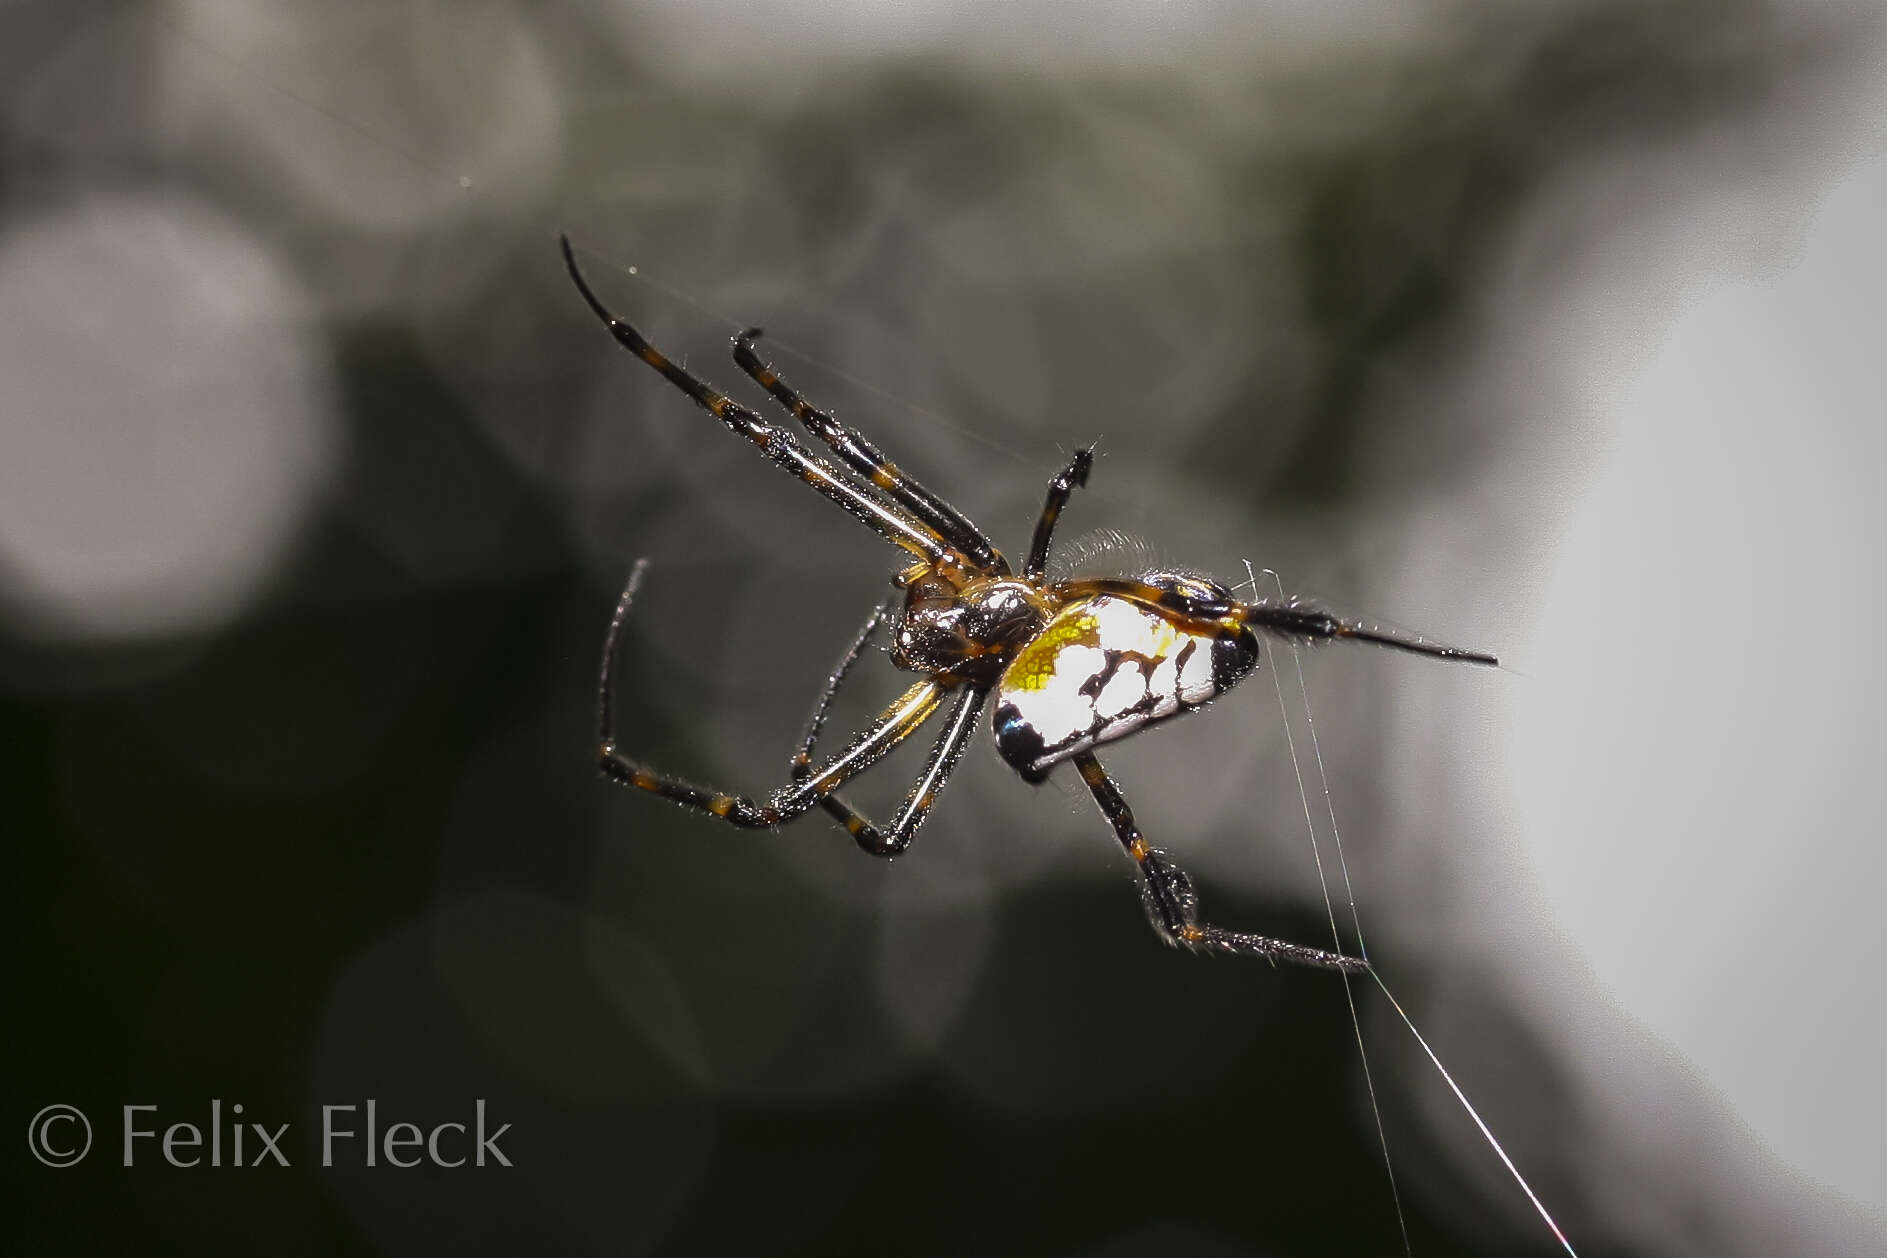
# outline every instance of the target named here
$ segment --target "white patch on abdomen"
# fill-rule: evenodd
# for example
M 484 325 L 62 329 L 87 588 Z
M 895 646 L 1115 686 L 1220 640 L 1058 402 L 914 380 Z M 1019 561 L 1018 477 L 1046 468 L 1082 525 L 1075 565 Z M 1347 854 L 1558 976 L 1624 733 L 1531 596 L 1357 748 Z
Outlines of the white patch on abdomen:
M 1150 690 L 1142 668 L 1129 663 L 1116 671 L 1114 676 L 1103 689 L 1094 706 L 1095 713 L 1103 721 L 1113 721 L 1129 711 L 1144 704 Z
M 1003 698 L 1013 705 L 1027 724 L 1039 733 L 1046 747 L 1056 747 L 1093 727 L 1095 720 L 1094 700 L 1079 692 L 1083 682 L 1105 669 L 1106 655 L 1098 648 L 1077 644 L 1062 647 L 1055 652 L 1053 674 L 1036 687 L 1004 692 Z
M 1189 707 L 1201 705 L 1219 694 L 1219 687 L 1215 681 L 1212 656 L 1213 640 L 1203 637 L 1195 637 L 1196 649 L 1189 653 L 1181 666 L 1177 653 L 1164 663 L 1172 663 L 1178 672 L 1177 697 L 1179 703 Z
M 999 689 L 999 704 L 1041 738 L 1041 751 L 1033 763 L 1041 768 L 1101 743 L 1124 737 L 1150 722 L 1176 715 L 1215 697 L 1212 634 L 1187 632 L 1159 613 L 1120 598 L 1101 596 L 1065 609 L 1017 658 Z

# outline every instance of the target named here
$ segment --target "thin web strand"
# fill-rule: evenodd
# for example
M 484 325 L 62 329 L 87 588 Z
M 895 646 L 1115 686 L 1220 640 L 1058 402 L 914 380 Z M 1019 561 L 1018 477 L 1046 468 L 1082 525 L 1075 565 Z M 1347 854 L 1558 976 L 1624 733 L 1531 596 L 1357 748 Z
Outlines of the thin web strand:
M 1300 652 L 1294 641 L 1291 648 L 1308 733 L 1316 769 L 1334 844 L 1359 956 L 1365 960 L 1369 959 L 1364 933 L 1360 921 L 1360 912 L 1340 835 L 1340 828 L 1334 808 L 1334 801 L 1314 723 Z M 1277 589 L 1281 601 L 1286 599 L 1280 576 L 1275 570 L 1266 569 Z
M 251 66 L 242 59 L 196 31 L 161 12 L 153 12 L 149 17 L 180 43 L 206 58 L 213 58 L 248 81 L 253 88 L 288 100 L 344 131 L 397 156 L 428 176 L 466 192 L 483 192 L 482 188 L 468 174 L 451 172 L 433 164 L 356 120 L 296 92 Z
M 1572 1258 L 1578 1258 L 1574 1248 L 1520 1171 L 1428 1043 L 1372 964 L 1370 973 L 1396 1012 L 1555 1238 Z M 1343 853 L 1334 804 L 1314 726 L 1299 652 L 1293 643 L 1292 650 L 1304 706 L 1305 717 L 1351 914 L 1359 954 L 1367 961 L 1368 956 L 1360 920 L 1360 913 Z M 1264 573 L 1272 578 L 1281 599 L 1286 598 L 1279 575 L 1273 570 L 1265 568 Z M 1255 598 L 1258 584 L 1253 577 L 1251 584 Z
M 396 156 L 427 177 L 466 193 L 483 196 L 485 187 L 466 173 L 455 173 L 437 165 L 354 118 L 288 88 L 196 30 L 161 13 L 153 13 L 151 19 L 179 43 L 247 80 L 251 87 L 286 100 L 363 141 Z M 770 350 L 783 354 L 964 438 L 988 448 L 1023 466 L 1034 463 L 1019 450 L 848 372 L 775 337 L 766 338 Z M 746 324 L 706 305 L 682 290 L 648 276 L 639 266 L 623 264 L 585 244 L 583 252 L 616 272 L 636 278 L 669 298 L 727 327 L 742 327 Z
M 1385 996 L 1446 1083 L 1559 1243 L 1572 1258 L 1577 1258 L 1574 1248 L 1470 1101 L 1377 972 L 1372 968 L 1370 972 Z
M 867 393 L 874 395 L 918 417 L 1001 454 L 1020 465 L 1032 466 L 1033 462 L 1016 449 L 978 432 L 822 360 L 774 336 L 766 335 L 761 342 L 770 354 L 782 354 Z M 647 275 L 638 266 L 624 266 L 587 245 L 582 247 L 585 254 L 596 257 L 606 265 L 636 278 L 672 300 L 726 326 L 746 326 L 721 312 L 697 300 L 685 292 Z
M 1360 1015 L 1348 972 L 1340 972 L 1366 1089 L 1403 1247 L 1406 1258 L 1413 1258 L 1412 1245 L 1363 1035 L 1360 1024 Z M 1280 671 L 1274 663 L 1271 672 L 1316 867 L 1335 950 L 1342 954 L 1343 947 L 1327 881 L 1291 721 L 1283 693 Z M 1302 686 L 1301 660 L 1298 667 L 1302 708 L 1308 721 L 1310 708 L 1307 689 Z M 1249 561 L 1244 563 L 1255 599 L 1258 585 Z M 1275 570 L 1265 569 L 1279 589 L 1280 601 L 1284 598 L 1281 580 Z M 1319 774 L 1328 798 L 1328 780 L 1322 778 L 1322 765 L 1319 757 Z M 1299 650 L 1294 641 L 1289 645 L 1295 659 Z M 1358 931 L 1358 948 L 1361 955 L 1361 935 Z M 1337 851 L 1341 860 L 1340 837 Z

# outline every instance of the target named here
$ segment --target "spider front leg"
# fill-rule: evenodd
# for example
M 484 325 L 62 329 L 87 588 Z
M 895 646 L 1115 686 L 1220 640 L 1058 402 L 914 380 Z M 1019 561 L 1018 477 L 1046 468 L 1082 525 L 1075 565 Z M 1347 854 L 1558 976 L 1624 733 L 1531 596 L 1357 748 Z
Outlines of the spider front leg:
M 981 569 L 1007 572 L 1006 563 L 985 535 L 963 514 L 904 472 L 867 439 L 811 404 L 755 353 L 752 343 L 763 334 L 760 328 L 748 328 L 733 340 L 733 355 L 738 365 L 804 426 L 828 446 L 841 460 L 914 514 Z
M 1041 580 L 1045 574 L 1048 554 L 1057 520 L 1076 486 L 1085 486 L 1093 462 L 1093 445 L 1077 452 L 1070 462 L 1049 484 L 1045 503 L 1035 529 L 1023 575 L 1025 579 Z
M 566 267 L 581 296 L 619 344 L 631 352 L 737 434 L 758 447 L 768 458 L 895 544 L 928 563 L 947 558 L 953 551 L 934 528 L 879 498 L 800 446 L 787 431 L 764 422 L 756 412 L 729 398 L 669 358 L 603 304 L 583 276 L 568 237 L 560 237 Z
M 942 683 L 929 679 L 916 683 L 850 741 L 847 747 L 816 769 L 794 774 L 794 781 L 760 802 L 751 798 L 705 788 L 621 754 L 616 745 L 613 724 L 614 668 L 622 629 L 646 568 L 646 560 L 638 560 L 618 603 L 606 637 L 599 689 L 599 762 L 602 772 L 613 780 L 705 812 L 742 828 L 768 828 L 791 820 L 812 808 L 846 781 L 872 767 L 935 713 L 947 688 Z
M 988 688 L 965 689 L 955 704 L 919 778 L 910 789 L 890 829 L 881 828 L 837 793 L 826 794 L 819 802 L 869 854 L 889 858 L 906 850 L 935 802 L 970 739 Z M 800 749 L 794 757 L 791 772 L 795 783 L 811 776 L 814 750 L 835 697 L 887 613 L 883 603 L 875 609 L 834 670 L 809 721 Z
M 1197 898 L 1190 877 L 1166 853 L 1147 844 L 1139 830 L 1130 809 L 1114 782 L 1091 753 L 1081 753 L 1074 758 L 1084 781 L 1122 843 L 1139 867 L 1148 915 L 1155 928 L 1167 942 L 1196 952 L 1262 956 L 1268 959 L 1348 972 L 1367 972 L 1370 967 L 1367 960 L 1262 936 L 1235 932 L 1198 921 Z

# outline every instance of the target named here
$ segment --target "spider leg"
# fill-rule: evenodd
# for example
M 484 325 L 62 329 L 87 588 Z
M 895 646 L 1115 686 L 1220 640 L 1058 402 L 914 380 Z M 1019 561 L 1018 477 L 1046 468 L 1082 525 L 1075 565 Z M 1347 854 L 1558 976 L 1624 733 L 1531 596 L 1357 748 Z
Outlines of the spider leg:
M 792 820 L 812 808 L 844 782 L 872 767 L 935 713 L 947 687 L 929 678 L 913 685 L 818 769 L 794 774 L 794 781 L 771 794 L 764 802 L 700 786 L 621 754 L 616 745 L 613 720 L 614 668 L 622 629 L 646 568 L 646 559 L 638 561 L 620 598 L 606 638 L 599 687 L 599 766 L 605 777 L 707 813 L 744 828 L 768 828 Z
M 844 464 L 866 477 L 983 570 L 1007 573 L 1007 564 L 990 541 L 970 520 L 895 465 L 872 442 L 812 405 L 754 352 L 753 342 L 763 334 L 760 328 L 749 328 L 733 339 L 733 355 L 738 365 L 803 425 L 830 448 Z
M 1197 897 L 1190 878 L 1166 853 L 1147 844 L 1139 830 L 1130 809 L 1115 783 L 1091 753 L 1081 753 L 1074 758 L 1083 779 L 1122 843 L 1139 867 L 1147 912 L 1155 929 L 1167 942 L 1196 952 L 1262 956 L 1268 959 L 1340 971 L 1365 972 L 1370 968 L 1367 960 L 1262 936 L 1234 932 L 1198 921 Z
M 1498 658 L 1489 653 L 1451 646 L 1422 637 L 1349 621 L 1311 605 L 1292 602 L 1283 604 L 1258 603 L 1244 606 L 1235 614 L 1246 624 L 1286 636 L 1313 639 L 1350 639 L 1444 659 L 1493 666 L 1498 666 Z
M 879 826 L 835 793 L 825 795 L 820 802 L 868 854 L 889 858 L 905 851 L 941 793 L 946 782 L 972 737 L 989 687 L 965 688 L 959 695 L 918 779 L 911 786 L 890 828 Z
M 1077 486 L 1085 486 L 1093 459 L 1093 445 L 1077 452 L 1068 465 L 1049 483 L 1046 500 L 1034 532 L 1024 572 L 1025 579 L 1041 580 L 1045 573 L 1049 548 L 1059 515 Z
M 888 613 L 889 603 L 883 602 L 876 606 L 828 678 L 806 727 L 799 750 L 795 754 L 789 768 L 789 776 L 796 782 L 810 776 L 816 744 L 828 718 L 830 709 L 852 668 L 861 657 L 869 641 Z M 834 792 L 822 802 L 827 810 L 843 824 L 857 811 Z
M 661 353 L 634 329 L 606 308 L 584 279 L 567 236 L 559 239 L 570 275 L 593 312 L 607 325 L 615 339 L 738 434 L 760 448 L 774 462 L 807 483 L 894 544 L 927 561 L 934 562 L 948 557 L 952 550 L 932 527 L 879 499 L 801 446 L 787 431 L 763 421 L 757 413 L 725 396 Z
M 946 728 L 933 747 L 925 769 L 909 791 L 897 817 L 888 831 L 878 826 L 835 791 L 820 801 L 826 812 L 835 818 L 868 854 L 890 858 L 905 851 L 936 800 L 974 730 L 974 722 L 989 691 L 985 689 L 964 690 L 946 721 Z M 800 749 L 793 759 L 791 773 L 796 782 L 810 775 L 814 749 L 838 691 L 887 613 L 887 604 L 875 608 L 829 678 L 807 727 Z
M 883 622 L 889 610 L 889 602 L 880 602 L 872 611 L 829 677 L 805 729 L 800 748 L 794 756 L 791 767 L 795 779 L 809 775 L 815 746 L 828 718 L 831 705 L 853 667 L 861 657 L 872 636 Z

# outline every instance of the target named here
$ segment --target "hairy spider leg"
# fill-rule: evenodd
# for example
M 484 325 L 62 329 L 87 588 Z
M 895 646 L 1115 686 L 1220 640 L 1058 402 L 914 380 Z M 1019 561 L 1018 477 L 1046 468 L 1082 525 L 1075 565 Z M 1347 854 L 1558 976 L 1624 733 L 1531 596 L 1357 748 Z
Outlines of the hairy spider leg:
M 854 838 L 861 849 L 872 855 L 888 858 L 902 854 L 910 845 L 916 832 L 928 816 L 976 730 L 976 720 L 988 695 L 988 686 L 962 689 L 918 779 L 914 782 L 889 829 L 881 826 L 842 798 L 828 793 L 820 803 Z
M 1045 574 L 1050 546 L 1056 524 L 1075 487 L 1085 486 L 1092 466 L 1094 446 L 1090 446 L 1076 453 L 1067 466 L 1050 482 L 1045 503 L 1035 529 L 1023 575 L 1026 580 L 1041 581 Z
M 849 674 L 864 652 L 871 639 L 889 614 L 889 600 L 876 605 L 828 677 L 815 707 L 808 720 L 800 746 L 791 763 L 791 773 L 795 780 L 810 775 L 815 747 L 829 717 L 831 707 Z
M 1262 936 L 1231 931 L 1199 921 L 1197 897 L 1190 876 L 1163 851 L 1150 846 L 1139 831 L 1131 810 L 1118 788 L 1092 753 L 1084 752 L 1074 757 L 1082 778 L 1141 874 L 1144 902 L 1153 927 L 1169 944 L 1185 947 L 1195 952 L 1258 956 L 1318 968 L 1364 973 L 1371 968 L 1367 960 Z
M 805 728 L 800 746 L 789 766 L 790 779 L 797 782 L 810 777 L 817 743 L 828 719 L 831 707 L 852 669 L 862 656 L 868 644 L 889 613 L 890 603 L 886 601 L 876 605 L 829 676 Z M 825 810 L 857 837 L 865 827 L 858 830 L 851 829 L 850 818 L 863 815 L 835 791 L 823 798 L 821 803 Z
M 1056 583 L 1055 592 L 1066 600 L 1099 595 L 1113 595 L 1148 604 L 1180 617 L 1195 620 L 1228 620 L 1283 636 L 1311 640 L 1352 640 L 1453 661 L 1498 666 L 1498 658 L 1490 653 L 1466 649 L 1345 619 L 1315 606 L 1293 602 L 1282 604 L 1261 603 L 1245 604 L 1192 585 L 1169 588 L 1132 578 L 1099 578 Z
M 1287 636 L 1314 639 L 1349 639 L 1442 659 L 1497 667 L 1499 662 L 1494 654 L 1449 645 L 1343 619 L 1316 607 L 1294 604 L 1277 605 L 1255 604 L 1242 607 L 1237 617 L 1247 625 Z
M 820 801 L 826 812 L 836 819 L 868 854 L 889 858 L 904 852 L 930 811 L 973 734 L 977 716 L 990 688 L 966 688 L 955 703 L 917 781 L 913 784 L 890 830 L 880 827 L 838 793 L 830 793 Z M 874 610 L 830 676 L 806 728 L 801 748 L 794 758 L 791 771 L 795 782 L 810 776 L 815 746 L 840 688 L 889 610 L 883 603 Z
M 631 351 L 734 431 L 760 448 L 774 462 L 801 479 L 894 544 L 930 563 L 953 557 L 954 551 L 933 528 L 878 498 L 800 445 L 789 432 L 768 423 L 752 410 L 717 391 L 657 350 L 636 330 L 605 307 L 582 275 L 568 237 L 559 237 L 568 271 L 588 305 L 621 345 Z
M 733 357 L 742 370 L 763 388 L 811 433 L 824 442 L 843 462 L 936 531 L 944 541 L 958 550 L 975 566 L 989 573 L 1007 574 L 1009 565 L 989 539 L 964 515 L 902 470 L 860 433 L 841 424 L 831 414 L 813 406 L 754 352 L 753 342 L 763 334 L 757 326 L 741 332 L 733 341 Z
M 598 695 L 599 766 L 604 774 L 617 782 L 705 812 L 742 828 L 769 828 L 801 816 L 846 781 L 871 768 L 934 714 L 949 687 L 930 679 L 917 682 L 852 739 L 846 747 L 815 770 L 797 775 L 791 784 L 772 793 L 764 803 L 751 798 L 705 788 L 621 754 L 616 746 L 613 718 L 614 673 L 622 627 L 638 591 L 648 561 L 638 559 L 618 604 L 606 637 Z

